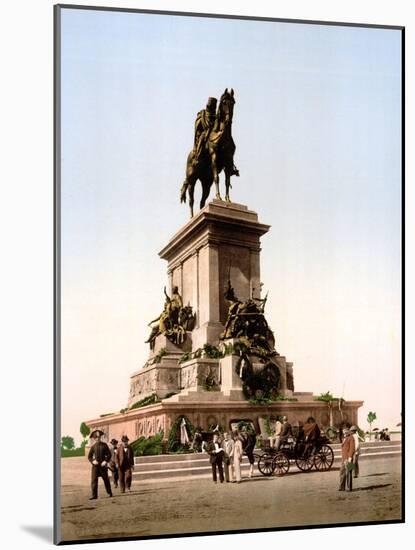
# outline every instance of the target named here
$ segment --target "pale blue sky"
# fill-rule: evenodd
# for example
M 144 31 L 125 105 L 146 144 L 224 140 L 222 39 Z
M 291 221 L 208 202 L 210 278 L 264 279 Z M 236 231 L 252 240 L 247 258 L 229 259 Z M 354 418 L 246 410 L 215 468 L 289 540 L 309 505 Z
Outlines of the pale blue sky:
M 269 290 L 268 317 L 277 337 L 277 350 L 293 362 L 296 389 L 318 393 L 329 390 L 350 399 L 365 399 L 360 419 L 362 426 L 368 410 L 378 410 L 379 427 L 393 427 L 400 419 L 400 203 L 401 144 L 400 31 L 388 30 L 64 9 L 62 13 L 62 341 L 63 431 L 76 435 L 80 421 L 123 407 L 129 394 L 129 374 L 145 363 L 147 324 L 162 308 L 162 289 L 166 281 L 166 265 L 156 254 L 188 218 L 188 208 L 177 200 L 184 175 L 186 156 L 192 145 L 194 117 L 211 95 L 219 98 L 226 86 L 235 88 L 233 136 L 237 147 L 235 160 L 242 177 L 233 179 L 232 199 L 258 212 L 260 220 L 273 226 L 264 238 L 261 259 L 263 288 Z M 91 385 L 100 388 L 91 399 Z

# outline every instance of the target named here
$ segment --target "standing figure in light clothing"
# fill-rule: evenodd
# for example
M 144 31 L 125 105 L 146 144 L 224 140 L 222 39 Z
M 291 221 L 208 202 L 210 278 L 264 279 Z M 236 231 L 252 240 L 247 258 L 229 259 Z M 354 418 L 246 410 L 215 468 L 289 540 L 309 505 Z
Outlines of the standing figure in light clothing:
M 228 432 L 224 432 L 224 438 L 221 445 L 224 451 L 224 455 L 223 460 L 224 469 L 225 481 L 228 482 L 232 481 L 233 477 L 232 472 L 232 460 L 234 448 L 234 442 L 232 438 L 230 438 Z
M 357 478 L 359 475 L 359 459 L 361 444 L 362 439 L 361 438 L 358 432 L 358 427 L 354 425 L 350 429 L 350 430 L 353 435 L 354 440 L 355 444 L 355 452 L 353 457 L 354 469 L 354 478 Z
M 243 453 L 242 441 L 239 435 L 238 431 L 234 431 L 233 434 L 234 445 L 233 456 L 233 469 L 235 478 L 237 483 L 241 483 L 241 464 Z
M 282 424 L 278 417 L 275 424 L 275 427 L 273 433 L 269 438 L 270 443 L 270 447 L 278 449 L 280 445 L 280 437 L 282 429 Z

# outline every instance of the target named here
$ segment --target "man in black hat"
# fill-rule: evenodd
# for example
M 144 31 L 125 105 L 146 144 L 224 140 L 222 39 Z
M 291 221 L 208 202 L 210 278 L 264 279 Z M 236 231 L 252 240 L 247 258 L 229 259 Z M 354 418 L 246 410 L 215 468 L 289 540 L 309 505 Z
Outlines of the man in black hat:
M 121 492 L 125 494 L 125 489 L 127 486 L 128 491 L 131 491 L 132 476 L 132 472 L 134 468 L 134 455 L 132 447 L 129 444 L 129 438 L 124 434 L 121 439 L 121 443 L 117 449 L 117 462 L 119 473 L 119 479 Z
M 113 438 L 110 442 L 111 448 L 110 446 L 111 455 L 110 468 L 112 471 L 113 475 L 114 487 L 117 488 L 118 486 L 119 475 L 117 462 L 116 455 L 117 457 L 117 453 L 118 441 L 117 440 Z
M 91 439 L 95 439 L 95 442 L 90 449 L 88 455 L 88 459 L 92 465 L 91 478 L 91 485 L 92 495 L 89 500 L 97 499 L 98 495 L 98 477 L 102 477 L 107 492 L 110 497 L 113 497 L 110 482 L 108 476 L 108 468 L 111 457 L 111 452 L 107 444 L 101 441 L 101 437 L 105 434 L 99 429 L 92 432 L 90 436 Z
M 193 152 L 193 164 L 197 165 L 201 157 L 209 136 L 210 132 L 212 129 L 216 120 L 216 110 L 217 102 L 216 98 L 209 97 L 207 102 L 206 109 L 204 109 L 198 113 L 195 123 L 195 136 Z

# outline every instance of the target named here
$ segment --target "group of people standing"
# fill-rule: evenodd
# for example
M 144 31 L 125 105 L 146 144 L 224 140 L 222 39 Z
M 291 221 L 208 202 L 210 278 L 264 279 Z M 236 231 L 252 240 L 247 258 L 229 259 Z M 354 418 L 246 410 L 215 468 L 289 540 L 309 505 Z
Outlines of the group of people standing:
M 120 487 L 121 493 L 125 493 L 125 490 L 131 491 L 132 475 L 134 468 L 134 455 L 132 447 L 129 444 L 129 436 L 123 435 L 119 444 L 117 440 L 112 439 L 110 445 L 100 440 L 105 433 L 100 430 L 95 430 L 89 437 L 96 441 L 91 447 L 88 454 L 88 459 L 92 466 L 91 475 L 91 490 L 92 494 L 90 500 L 98 499 L 98 477 L 102 478 L 108 496 L 112 497 L 113 495 L 108 473 L 109 469 L 112 473 L 113 482 L 115 488 Z
M 225 431 L 222 438 L 219 432 L 214 432 L 212 440 L 204 443 L 203 450 L 209 454 L 210 463 L 212 468 L 212 478 L 214 483 L 218 482 L 218 475 L 220 483 L 227 482 L 233 482 L 240 483 L 242 478 L 241 473 L 241 467 L 242 457 L 245 452 L 250 464 L 249 477 L 253 475 L 255 459 L 253 453 L 256 442 L 256 434 L 246 431 L 240 431 L 236 430 L 232 432 L 232 436 Z

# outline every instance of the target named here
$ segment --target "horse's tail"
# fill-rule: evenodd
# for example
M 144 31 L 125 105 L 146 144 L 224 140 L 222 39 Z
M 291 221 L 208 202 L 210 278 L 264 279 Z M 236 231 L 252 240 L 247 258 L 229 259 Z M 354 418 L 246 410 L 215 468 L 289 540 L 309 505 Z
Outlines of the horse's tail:
M 181 203 L 185 203 L 186 201 L 186 195 L 187 189 L 189 184 L 188 183 L 186 179 L 181 188 L 180 195 L 180 201 Z

